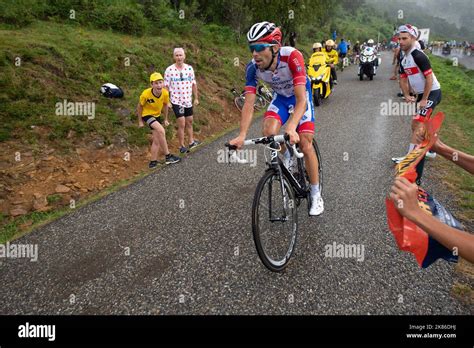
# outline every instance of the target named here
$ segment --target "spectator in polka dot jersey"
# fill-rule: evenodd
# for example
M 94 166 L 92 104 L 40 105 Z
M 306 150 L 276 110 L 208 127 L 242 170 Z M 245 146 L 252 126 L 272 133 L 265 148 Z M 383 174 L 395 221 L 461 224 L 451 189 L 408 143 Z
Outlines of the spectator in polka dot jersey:
M 184 63 L 185 57 L 185 53 L 183 48 L 175 48 L 173 54 L 175 64 L 171 65 L 166 69 L 164 78 L 165 88 L 169 90 L 171 104 L 177 120 L 178 128 L 178 138 L 180 146 L 180 153 L 185 153 L 200 144 L 193 136 L 193 93 L 194 95 L 194 105 L 197 106 L 199 104 L 197 87 L 193 67 Z M 185 130 L 188 137 L 189 143 L 188 147 L 185 146 L 184 137 L 185 139 Z

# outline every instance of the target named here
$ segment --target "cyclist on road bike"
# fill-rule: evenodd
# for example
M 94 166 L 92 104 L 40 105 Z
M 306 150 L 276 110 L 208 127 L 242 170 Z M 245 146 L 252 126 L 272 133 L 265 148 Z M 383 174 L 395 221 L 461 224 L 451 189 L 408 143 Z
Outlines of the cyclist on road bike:
M 312 144 L 315 126 L 311 92 L 311 85 L 306 73 L 303 55 L 297 49 L 287 46 L 281 46 L 282 34 L 280 29 L 274 23 L 262 22 L 253 25 L 248 32 L 247 37 L 253 58 L 246 68 L 246 96 L 243 108 L 239 135 L 229 143 L 241 149 L 252 120 L 258 80 L 262 80 L 273 88 L 275 95 L 264 116 L 263 129 L 264 137 L 279 134 L 281 126 L 286 125 L 286 132 L 290 137 L 290 144 L 298 143 L 305 156 L 305 165 L 309 176 L 311 187 L 311 202 L 310 215 L 320 215 L 324 210 L 324 204 L 320 192 L 318 166 L 318 160 Z M 291 167 L 293 158 L 287 148 L 283 158 L 286 166 Z

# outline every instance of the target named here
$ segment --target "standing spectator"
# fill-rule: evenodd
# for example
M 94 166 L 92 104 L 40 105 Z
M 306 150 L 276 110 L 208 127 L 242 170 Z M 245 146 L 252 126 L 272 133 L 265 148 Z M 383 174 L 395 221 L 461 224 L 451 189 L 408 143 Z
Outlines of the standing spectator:
M 392 65 L 394 65 L 394 69 L 392 77 L 390 77 L 390 80 L 397 80 L 397 79 L 401 57 L 401 50 L 399 45 L 397 45 L 393 50 L 393 56 Z
M 175 64 L 171 65 L 166 69 L 165 74 L 164 83 L 170 94 L 170 98 L 173 110 L 177 119 L 178 129 L 178 137 L 180 148 L 180 153 L 185 153 L 202 143 L 193 138 L 193 104 L 192 97 L 194 93 L 194 104 L 196 107 L 199 103 L 198 96 L 198 91 L 193 68 L 189 65 L 184 63 L 185 57 L 185 53 L 183 48 L 175 48 L 173 54 Z M 188 136 L 189 146 L 185 148 L 185 130 Z
M 163 155 L 165 155 L 165 163 L 168 164 L 179 162 L 180 158 L 169 153 L 168 146 L 166 140 L 165 131 L 162 125 L 169 126 L 168 115 L 169 94 L 167 90 L 163 89 L 163 76 L 159 73 L 153 73 L 150 77 L 151 88 L 144 90 L 140 96 L 139 102 L 137 106 L 137 113 L 139 125 L 140 128 L 144 126 L 145 121 L 152 130 L 153 142 L 151 148 L 151 160 L 149 164 L 150 169 L 156 168 L 158 164 L 157 157 L 160 150 Z M 162 111 L 163 111 L 165 119 L 161 116 Z
M 410 103 L 418 103 L 419 109 L 413 118 L 412 123 L 412 134 L 411 141 L 408 152 L 412 151 L 418 143 L 416 133 L 420 131 L 424 127 L 424 123 L 430 119 L 432 113 L 441 100 L 441 87 L 435 75 L 432 70 L 429 58 L 419 49 L 416 46 L 418 34 L 418 30 L 409 24 L 399 27 L 400 39 L 400 46 L 404 54 L 400 66 L 400 84 L 406 101 Z M 424 157 L 417 167 L 418 179 L 418 185 L 421 179 L 424 163 Z M 391 159 L 398 164 L 405 158 L 401 157 Z M 416 96 L 410 96 L 410 85 L 413 89 Z M 435 157 L 434 153 L 428 156 Z

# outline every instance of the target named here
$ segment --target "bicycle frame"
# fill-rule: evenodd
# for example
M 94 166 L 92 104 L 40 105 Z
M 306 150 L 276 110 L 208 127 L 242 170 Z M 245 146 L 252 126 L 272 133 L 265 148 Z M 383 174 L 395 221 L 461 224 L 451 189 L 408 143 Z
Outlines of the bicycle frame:
M 308 194 L 308 191 L 306 187 L 302 187 L 301 184 L 294 176 L 284 165 L 281 160 L 278 156 L 279 148 L 273 148 L 274 144 L 280 145 L 276 142 L 272 143 L 268 148 L 272 149 L 271 150 L 271 158 L 270 162 L 266 161 L 269 168 L 266 170 L 272 170 L 278 173 L 280 178 L 284 175 L 289 182 L 292 187 L 294 188 L 298 198 L 306 198 Z M 291 149 L 290 144 L 285 140 L 285 144 Z M 299 165 L 299 158 L 298 160 L 297 160 Z M 292 150 L 289 151 L 292 152 Z

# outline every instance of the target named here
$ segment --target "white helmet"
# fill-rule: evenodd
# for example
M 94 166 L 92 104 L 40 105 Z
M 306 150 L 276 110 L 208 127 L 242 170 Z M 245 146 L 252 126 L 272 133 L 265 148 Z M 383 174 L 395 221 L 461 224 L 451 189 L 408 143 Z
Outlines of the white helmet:
M 369 44 L 374 44 L 374 40 L 372 39 L 370 39 L 366 42 Z
M 255 23 L 249 30 L 247 34 L 247 38 L 248 42 L 255 42 L 262 38 L 266 37 L 270 34 L 277 28 L 275 24 L 265 21 L 263 22 Z

